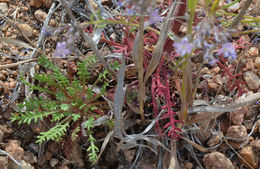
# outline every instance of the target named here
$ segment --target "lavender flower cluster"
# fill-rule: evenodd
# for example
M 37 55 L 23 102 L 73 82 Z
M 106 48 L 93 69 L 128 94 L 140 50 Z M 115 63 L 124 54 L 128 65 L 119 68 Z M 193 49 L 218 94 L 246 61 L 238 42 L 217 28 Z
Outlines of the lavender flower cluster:
M 142 15 L 144 14 L 148 14 L 149 18 L 149 24 L 155 24 L 157 22 L 162 20 L 162 17 L 161 17 L 158 9 L 154 9 L 151 7 L 151 3 L 154 1 L 148 0 L 126 0 L 124 1 L 118 1 L 118 6 L 123 7 L 123 6 L 128 7 L 130 7 L 126 9 L 126 11 L 128 16 L 131 16 L 136 14 L 139 13 Z
M 229 35 L 227 32 L 222 31 L 209 19 L 205 19 L 199 23 L 194 29 L 193 35 L 189 35 L 183 38 L 179 41 L 174 43 L 173 45 L 176 49 L 176 52 L 182 56 L 182 57 L 187 54 L 191 54 L 193 50 L 197 49 L 201 49 L 203 51 L 204 57 L 204 62 L 207 63 L 213 64 L 217 62 L 219 60 L 213 56 L 214 50 L 219 49 L 217 53 L 217 56 L 222 56 L 226 58 L 236 59 L 237 55 L 236 54 L 235 48 L 232 43 L 228 41 Z

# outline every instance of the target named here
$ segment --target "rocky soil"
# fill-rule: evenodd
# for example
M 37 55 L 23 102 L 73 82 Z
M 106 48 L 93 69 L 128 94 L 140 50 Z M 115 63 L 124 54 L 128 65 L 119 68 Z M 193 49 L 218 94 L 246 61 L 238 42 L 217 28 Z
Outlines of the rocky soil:
M 66 154 L 66 142 L 48 142 L 42 146 L 35 143 L 36 139 L 35 136 L 41 131 L 44 124 L 38 123 L 30 125 L 19 125 L 10 121 L 11 114 L 17 111 L 17 103 L 25 99 L 26 93 L 24 85 L 18 79 L 19 73 L 24 72 L 28 75 L 40 69 L 39 65 L 34 61 L 27 61 L 34 58 L 33 50 L 29 50 L 29 45 L 19 44 L 2 39 L 0 43 L 0 125 L 0 169 L 46 169 L 50 168 L 62 169 L 91 168 L 91 164 L 88 162 L 85 143 L 79 141 L 75 146 L 72 145 L 70 154 Z M 240 109 L 231 113 L 226 113 L 211 125 L 212 121 L 206 121 L 198 125 L 200 132 L 195 134 L 196 136 L 188 148 L 184 146 L 184 139 L 178 139 L 178 157 L 181 168 L 189 169 L 202 167 L 208 169 L 236 169 L 240 168 L 257 169 L 260 167 L 260 105 L 259 101 L 253 104 L 244 106 Z M 55 45 L 59 40 L 58 36 L 50 37 L 40 40 L 42 27 L 45 21 L 50 17 L 48 25 L 51 29 L 60 26 L 60 23 L 67 23 L 63 16 L 64 12 L 62 7 L 57 7 L 53 14 L 48 13 L 53 3 L 57 6 L 58 2 L 50 0 L 26 0 L 22 1 L 10 0 L 0 0 L 0 36 L 2 38 L 10 38 L 25 41 L 29 44 L 32 43 L 41 47 L 49 57 L 54 53 Z M 237 72 L 242 74 L 241 79 L 245 82 L 242 87 L 246 92 L 241 98 L 247 98 L 254 94 L 260 93 L 260 43 L 248 43 L 253 40 L 249 34 L 245 34 L 240 37 L 233 37 L 235 41 L 241 40 L 245 42 L 237 60 L 234 64 L 237 68 Z M 111 143 L 105 150 L 98 164 L 95 168 L 105 169 L 120 168 L 130 168 L 138 152 L 138 148 L 116 151 L 117 146 Z M 235 98 L 232 94 L 227 95 L 225 83 L 228 80 L 221 76 L 221 67 L 204 67 L 201 72 L 202 76 L 209 77 L 207 85 L 208 91 L 215 98 L 224 103 L 229 102 Z M 159 153 L 157 156 L 148 149 L 143 152 L 137 168 L 144 169 L 157 169 Z M 86 14 L 89 12 L 86 8 L 85 1 L 75 1 L 75 15 Z M 61 68 L 66 69 L 66 63 L 79 59 L 75 55 L 67 58 L 61 59 L 56 62 Z M 169 168 L 170 153 L 165 152 L 160 155 L 164 162 L 163 169 Z M 96 138 L 99 138 L 99 147 L 108 133 L 109 132 L 100 130 L 95 133 Z M 128 65 L 129 70 L 126 76 L 130 79 L 136 76 L 136 72 L 133 68 L 133 65 Z M 238 5 L 232 7 L 228 10 L 235 13 L 242 8 Z M 112 2 L 108 0 L 102 0 L 102 4 L 108 8 Z M 29 38 L 30 42 L 19 33 L 19 29 Z M 202 83 L 199 87 L 199 91 L 202 91 L 205 87 Z M 92 6 L 97 8 L 93 0 L 90 0 Z M 7 17 L 11 24 L 2 18 Z M 202 145 L 205 149 L 197 148 Z M 12 23 L 16 23 L 18 30 Z M 89 48 L 86 44 L 84 48 Z M 242 31 L 242 27 L 238 28 Z

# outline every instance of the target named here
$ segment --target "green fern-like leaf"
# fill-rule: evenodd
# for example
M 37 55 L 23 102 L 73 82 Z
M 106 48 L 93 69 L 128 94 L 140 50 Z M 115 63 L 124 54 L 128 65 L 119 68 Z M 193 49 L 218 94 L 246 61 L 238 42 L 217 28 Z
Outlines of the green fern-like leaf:
M 64 123 L 66 124 L 58 124 L 54 126 L 54 127 L 50 129 L 46 132 L 41 132 L 39 136 L 37 136 L 37 140 L 36 143 L 38 143 L 42 144 L 43 142 L 52 140 L 56 142 L 58 142 L 60 139 L 65 133 L 67 129 L 66 129 L 69 125 L 69 123 Z
M 18 121 L 18 124 L 22 124 L 22 123 L 30 125 L 33 120 L 36 123 L 39 119 L 42 120 L 43 120 L 44 117 L 48 117 L 50 115 L 56 113 L 54 112 L 37 112 L 29 111 L 27 112 L 20 112 L 19 115 L 18 115 L 14 113 L 12 114 L 11 119 L 12 122 L 17 121 Z

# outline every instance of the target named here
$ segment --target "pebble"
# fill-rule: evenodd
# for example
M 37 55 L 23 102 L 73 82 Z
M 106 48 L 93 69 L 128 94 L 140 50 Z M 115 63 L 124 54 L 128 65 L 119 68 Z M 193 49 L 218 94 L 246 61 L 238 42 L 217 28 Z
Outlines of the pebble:
M 16 84 L 16 82 L 14 81 L 9 83 L 10 87 L 11 88 L 15 88 Z
M 1 73 L 0 74 L 0 80 L 6 80 L 6 76 Z
M 193 164 L 190 162 L 184 162 L 184 165 L 185 169 L 192 169 L 193 168 Z
M 4 70 L 2 70 L 1 73 L 2 74 L 7 76 L 9 74 L 8 71 Z
M 226 137 L 235 138 L 239 138 L 237 139 L 241 138 L 241 139 L 246 137 L 247 135 L 247 130 L 245 126 L 243 125 L 232 125 L 234 126 L 230 126 L 227 130 L 227 131 Z M 248 139 L 247 139 L 243 141 L 229 140 L 228 139 L 228 143 L 235 148 L 240 148 L 241 144 L 247 143 L 250 140 Z
M 217 152 L 214 152 L 206 154 L 203 158 L 203 162 L 206 169 L 234 169 L 234 167 L 230 160 L 226 157 L 225 156 L 224 154 Z
M 52 3 L 52 0 L 43 0 L 43 6 L 47 8 L 51 8 L 50 7 Z
M 260 140 L 258 139 L 259 140 L 252 141 L 251 144 L 254 150 L 258 150 L 256 151 L 260 152 Z
M 23 160 L 19 161 L 20 163 L 20 165 L 18 165 L 12 161 L 9 162 L 8 167 L 8 168 L 13 169 L 36 169 L 34 167 L 27 163 Z
M 34 156 L 34 155 L 31 151 L 27 151 L 24 153 L 24 157 L 23 158 L 25 162 L 31 164 L 39 162 L 38 161 L 36 156 Z
M 3 169 L 7 169 L 8 163 L 8 157 L 2 156 L 0 156 L 0 168 Z
M 42 4 L 42 0 L 30 0 L 30 6 L 32 7 L 39 8 Z
M 256 74 L 251 71 L 246 71 L 248 72 L 244 72 L 243 77 L 247 84 L 250 89 L 258 89 L 260 86 L 260 79 Z
M 204 67 L 201 71 L 201 74 L 210 74 L 210 69 L 209 71 L 208 67 Z
M 259 53 L 258 48 L 254 47 L 251 47 L 248 51 L 249 55 L 253 56 L 257 56 Z
M 13 158 L 19 161 L 23 158 L 24 154 L 24 151 L 22 147 L 20 147 L 20 145 L 17 140 L 9 140 L 6 146 L 5 151 L 9 153 Z
M 42 22 L 42 24 L 45 20 L 47 16 L 47 13 L 40 9 L 35 11 L 34 15 L 38 21 Z
M 248 107 L 246 106 L 242 108 L 241 109 L 230 113 L 230 117 L 231 121 L 234 125 L 241 125 L 243 121 L 245 114 L 248 110 Z
M 10 0 L 0 0 L 0 2 L 10 2 Z
M 210 138 L 207 142 L 207 144 L 209 147 L 213 147 L 220 143 L 221 139 L 223 135 L 223 134 L 222 130 L 220 133 L 213 132 Z
M 219 87 L 220 86 L 216 83 L 212 81 L 214 80 L 210 79 L 209 78 L 208 85 L 209 93 L 214 92 L 212 93 L 216 93 L 218 91 Z
M 63 165 L 58 168 L 60 169 L 68 169 L 70 168 L 66 165 Z
M 7 15 L 8 11 L 8 7 L 6 3 L 0 3 L 0 13 L 4 14 L 2 15 Z
M 10 83 L 6 82 L 4 82 L 3 85 L 4 88 L 10 88 Z
M 253 59 L 250 59 L 246 60 L 246 62 L 244 68 L 241 69 L 244 71 L 246 71 L 253 70 L 254 66 L 254 64 Z
M 215 75 L 219 73 L 220 69 L 220 67 L 216 66 L 218 67 L 213 67 L 215 68 L 211 69 L 211 72 Z
M 27 24 L 23 23 L 25 24 L 19 24 L 18 26 L 23 32 L 27 37 L 32 37 L 33 33 L 32 35 L 33 29 L 33 28 Z
M 256 69 L 260 69 L 260 57 L 256 57 L 255 61 L 254 62 L 254 66 Z
M 50 166 L 53 167 L 54 167 L 58 164 L 59 160 L 55 158 L 51 158 L 50 161 Z
M 238 155 L 238 158 L 239 162 L 246 166 L 247 168 L 251 168 L 254 167 L 252 168 L 257 169 L 258 167 L 258 159 L 257 154 L 254 153 L 253 150 L 252 146 L 248 146 L 243 148 L 242 149 L 239 153 L 239 155 L 244 159 L 242 160 Z M 245 160 L 246 162 L 243 161 Z

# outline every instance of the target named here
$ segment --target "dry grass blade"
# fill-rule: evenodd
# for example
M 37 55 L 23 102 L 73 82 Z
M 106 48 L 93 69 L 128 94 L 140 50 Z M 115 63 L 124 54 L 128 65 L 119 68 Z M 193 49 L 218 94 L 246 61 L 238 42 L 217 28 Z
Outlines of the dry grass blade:
M 193 108 L 188 111 L 189 113 L 202 112 L 204 113 L 202 113 L 191 116 L 190 120 L 186 121 L 184 125 L 185 126 L 195 123 L 198 123 L 203 121 L 215 119 L 221 115 L 226 112 L 231 112 L 236 110 L 244 106 L 255 104 L 259 99 L 260 101 L 260 93 L 256 93 L 248 96 L 244 99 L 236 101 L 235 102 L 228 105 L 223 105 L 209 106 L 205 106 L 197 107 Z
M 114 131 L 110 131 L 106 136 L 106 137 L 103 143 L 102 144 L 100 152 L 96 161 L 97 164 L 99 160 L 107 145 L 110 139 L 114 133 Z
M 204 113 L 197 114 L 192 116 L 191 119 L 184 123 L 184 126 L 186 126 L 190 125 L 194 123 L 197 123 L 209 120 L 214 119 L 218 117 L 225 112 L 212 112 L 210 113 L 206 112 L 202 112 Z
M 163 26 L 163 28 L 161 32 L 156 46 L 150 63 L 148 67 L 147 72 L 145 75 L 144 81 L 145 85 L 148 79 L 154 71 L 158 65 L 162 56 L 163 52 L 163 48 L 165 43 L 166 37 L 167 39 L 169 28 L 170 30 L 171 20 L 172 22 L 171 18 L 173 17 L 174 13 L 175 10 L 177 5 L 176 3 L 172 3 L 170 10 L 166 18 L 166 20 Z
M 122 133 L 125 133 L 124 130 L 122 122 L 121 113 L 122 115 L 122 110 L 124 103 L 125 94 L 126 90 L 124 87 L 124 83 L 125 69 L 125 62 L 124 58 L 122 58 L 122 62 L 120 68 L 117 81 L 117 85 L 114 98 L 114 109 L 115 125 L 114 130 L 116 135 L 120 138 L 121 138 L 123 137 Z
M 197 149 L 202 152 L 208 152 L 210 151 L 206 148 L 200 145 L 199 145 L 192 141 L 184 137 L 181 137 L 181 139 L 185 140 L 187 142 Z
M 4 37 L 0 37 L 0 41 L 8 43 L 8 44 L 15 45 L 19 47 L 30 48 L 28 49 L 33 49 L 35 48 L 30 45 L 22 41 L 10 38 Z
M 144 16 L 141 16 L 140 28 L 139 29 L 138 46 L 138 59 L 137 57 L 138 63 L 138 74 L 139 92 L 139 112 L 141 116 L 141 120 L 144 122 L 145 121 L 144 114 L 144 110 L 145 92 L 145 86 L 143 78 L 144 73 L 143 62 L 143 48 L 144 44 L 143 43 L 144 25 Z
M 28 59 L 30 60 L 26 60 L 15 63 L 8 64 L 4 65 L 0 65 L 0 70 L 14 67 L 18 66 L 25 63 L 31 62 L 37 60 L 35 59 Z

